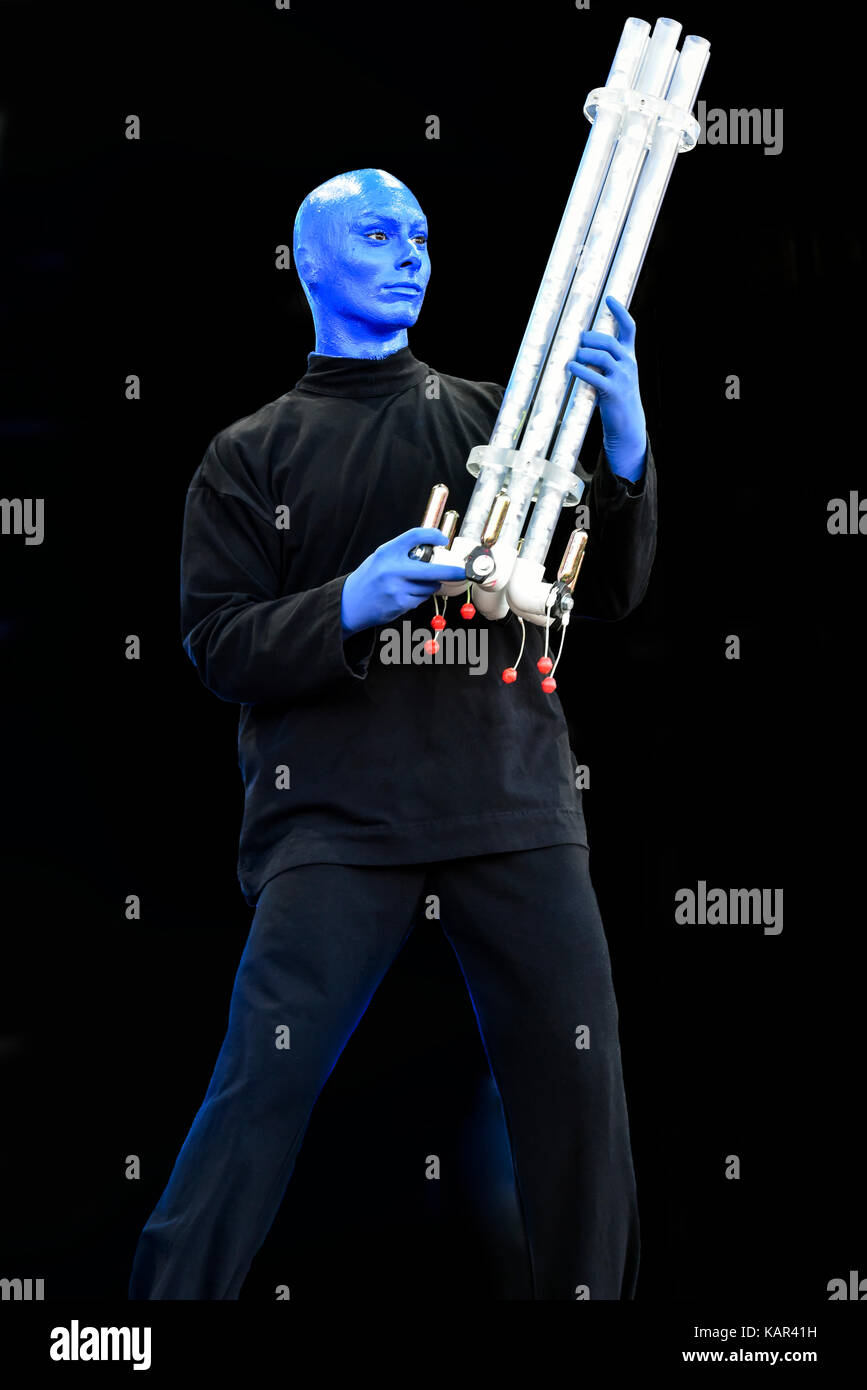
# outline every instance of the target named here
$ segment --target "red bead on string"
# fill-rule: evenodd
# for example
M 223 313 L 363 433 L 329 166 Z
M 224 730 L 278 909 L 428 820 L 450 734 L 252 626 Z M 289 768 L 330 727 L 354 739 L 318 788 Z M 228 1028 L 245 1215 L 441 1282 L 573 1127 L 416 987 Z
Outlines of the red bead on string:
M 524 621 L 519 615 L 518 620 L 520 624 L 522 632 L 522 639 L 520 649 L 514 666 L 505 668 L 502 674 L 503 681 L 508 684 L 514 683 L 517 679 L 517 669 L 524 651 L 526 636 Z
M 540 672 L 546 674 L 541 683 L 542 691 L 547 694 L 553 693 L 557 689 L 557 684 L 553 674 L 562 655 L 565 636 L 565 624 L 561 628 L 560 642 L 556 659 L 553 664 L 547 654 L 548 640 L 548 629 L 546 629 L 545 646 L 545 655 L 536 663 Z
M 435 610 L 435 615 L 431 620 L 431 626 L 435 633 L 441 631 L 446 627 L 446 619 L 444 615 L 447 599 L 448 598 L 444 598 L 443 609 L 443 613 L 440 615 L 438 603 L 438 596 L 434 594 L 433 598 Z M 433 638 L 425 642 L 424 649 L 427 654 L 434 655 L 438 653 L 439 649 L 439 643 Z

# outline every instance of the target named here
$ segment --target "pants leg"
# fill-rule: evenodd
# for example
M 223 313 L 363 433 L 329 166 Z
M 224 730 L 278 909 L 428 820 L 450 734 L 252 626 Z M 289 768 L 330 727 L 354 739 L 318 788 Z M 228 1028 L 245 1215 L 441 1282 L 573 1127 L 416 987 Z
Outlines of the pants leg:
M 589 872 L 589 852 L 585 846 L 570 844 L 535 850 L 471 857 L 436 867 L 426 891 L 440 894 L 441 924 L 454 949 L 468 985 L 491 1069 L 503 1102 L 530 1254 L 534 1299 L 575 1300 L 577 1287 L 586 1284 L 591 1299 L 633 1299 L 639 1259 L 639 1221 L 618 1032 L 619 1016 L 613 988 L 608 948 Z M 581 1026 L 589 1027 L 589 1048 L 576 1047 Z
M 408 937 L 424 881 L 423 868 L 382 868 L 316 864 L 286 870 L 268 883 L 260 896 L 233 986 L 227 1031 L 205 1096 L 182 1147 L 166 1187 L 144 1227 L 136 1249 L 129 1287 L 130 1299 L 237 1299 L 246 1274 L 278 1211 L 316 1099 L 387 970 Z

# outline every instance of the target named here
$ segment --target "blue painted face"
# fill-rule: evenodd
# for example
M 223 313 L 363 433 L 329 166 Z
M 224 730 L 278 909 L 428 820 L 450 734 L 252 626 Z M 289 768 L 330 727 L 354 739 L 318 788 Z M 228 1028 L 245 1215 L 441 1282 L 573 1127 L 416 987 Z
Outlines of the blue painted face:
M 427 222 L 416 199 L 402 183 L 382 170 L 366 169 L 342 174 L 313 190 L 304 200 L 295 219 L 294 242 L 295 263 L 313 315 L 316 331 L 315 352 L 338 356 L 381 358 L 407 346 L 407 328 L 416 324 L 430 275 Z

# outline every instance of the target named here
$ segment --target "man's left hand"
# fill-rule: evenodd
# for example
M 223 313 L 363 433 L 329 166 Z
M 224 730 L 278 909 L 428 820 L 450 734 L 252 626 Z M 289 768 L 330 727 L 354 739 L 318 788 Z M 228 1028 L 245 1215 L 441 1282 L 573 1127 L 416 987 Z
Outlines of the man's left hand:
M 636 327 L 634 319 L 620 302 L 609 294 L 605 301 L 618 324 L 619 337 L 591 330 L 582 333 L 580 346 L 573 361 L 567 364 L 568 370 L 597 391 L 603 430 L 603 443 L 612 471 L 629 481 L 638 482 L 644 474 L 646 463 L 646 423 L 639 390 L 637 363 L 634 350 Z

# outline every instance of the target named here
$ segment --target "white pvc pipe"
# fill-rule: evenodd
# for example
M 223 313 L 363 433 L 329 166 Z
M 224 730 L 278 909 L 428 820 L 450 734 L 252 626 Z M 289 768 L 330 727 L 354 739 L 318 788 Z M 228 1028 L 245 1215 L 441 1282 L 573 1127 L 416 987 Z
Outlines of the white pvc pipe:
M 519 447 L 532 453 L 546 456 L 561 408 L 574 379 L 567 369 L 600 296 L 608 268 L 622 230 L 646 150 L 648 133 L 656 117 L 641 110 L 629 110 L 625 115 L 620 136 L 560 320 Z M 663 94 L 682 26 L 674 20 L 659 18 L 651 36 L 636 86 L 638 91 L 656 98 Z
M 557 324 L 615 145 L 620 127 L 620 113 L 612 108 L 600 112 L 590 131 L 571 191 L 490 440 L 491 444 L 513 448 L 523 423 Z M 633 86 L 647 47 L 650 26 L 645 20 L 627 18 L 608 80 L 608 84 L 628 89 Z
M 590 131 L 529 320 L 489 443 L 511 448 L 524 423 L 540 375 L 611 158 L 620 125 L 620 114 L 615 110 L 600 112 Z M 646 21 L 632 17 L 626 20 L 606 85 L 628 90 L 632 87 L 646 52 L 650 27 Z M 505 466 L 481 468 L 459 534 L 477 540 L 506 472 Z
M 617 322 L 604 301 L 609 294 L 628 307 L 643 263 L 680 146 L 681 131 L 674 121 L 668 124 L 663 117 L 656 127 L 650 152 L 644 167 L 605 287 L 600 308 L 593 325 L 593 330 L 617 336 Z M 596 404 L 597 392 L 591 384 L 575 379 L 574 386 L 557 435 L 552 461 L 567 469 L 573 469 Z M 687 113 L 692 110 L 708 59 L 710 46 L 707 40 L 690 34 L 685 38 L 675 72 L 666 100 Z
M 709 58 L 709 41 L 690 34 L 684 39 L 681 54 L 675 53 L 675 71 L 665 96 L 672 109 L 662 112 L 652 131 L 650 151 L 642 169 L 593 324 L 594 330 L 617 335 L 617 324 L 604 299 L 611 294 L 628 308 L 681 144 L 682 128 L 681 117 L 690 114 Z M 573 472 L 596 404 L 597 391 L 589 384 L 573 378 L 571 393 L 551 451 L 551 461 Z M 522 546 L 522 556 L 533 561 L 545 560 L 561 511 L 563 490 L 552 484 L 542 484 Z M 581 482 L 570 490 L 580 498 L 585 483 Z

